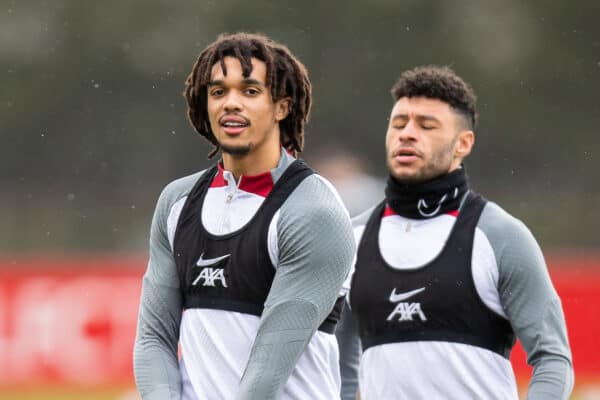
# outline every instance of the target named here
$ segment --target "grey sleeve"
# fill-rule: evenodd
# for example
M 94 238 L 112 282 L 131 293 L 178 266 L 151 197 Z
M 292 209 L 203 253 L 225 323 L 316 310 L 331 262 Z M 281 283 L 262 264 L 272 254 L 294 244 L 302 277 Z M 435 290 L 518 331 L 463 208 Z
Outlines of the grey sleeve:
M 355 249 L 350 220 L 345 209 L 328 186 L 316 176 L 310 176 L 299 185 L 282 206 L 277 226 L 279 250 L 279 261 L 271 289 L 265 304 L 258 331 L 240 386 L 237 400 L 258 399 L 275 399 L 280 395 L 299 358 L 318 327 L 330 312 L 350 269 Z
M 527 355 L 527 362 L 534 367 L 533 375 L 529 385 L 528 399 L 568 399 L 573 387 L 574 379 L 570 348 L 568 341 L 566 326 L 560 300 L 551 282 L 542 252 L 532 234 L 523 223 L 511 216 L 494 203 L 488 203 L 480 219 L 479 226 L 489 239 L 495 254 L 499 272 L 498 287 L 501 303 L 510 322 Z
M 141 396 L 144 400 L 163 399 L 181 399 L 181 379 L 179 371 L 177 352 L 182 306 L 177 273 L 167 233 L 167 220 L 170 209 L 181 189 L 182 179 L 169 184 L 162 193 L 157 204 L 152 222 L 150 234 L 149 262 L 143 280 L 134 350 L 134 372 L 136 384 Z
M 358 373 L 360 360 L 362 349 L 355 320 L 354 319 L 348 303 L 346 305 L 336 331 L 336 337 L 339 345 L 340 353 L 341 391 L 341 400 L 355 400 L 358 389 Z
M 358 390 L 358 378 L 360 359 L 362 352 L 362 347 L 358 331 L 357 323 L 353 317 L 351 308 L 349 302 L 350 293 L 348 293 L 346 306 L 343 312 L 340 322 L 336 331 L 336 336 L 339 346 L 340 351 L 341 397 L 342 400 L 355 400 Z M 362 213 L 352 218 L 352 222 L 354 229 L 355 242 L 358 247 L 362 236 L 362 232 L 367 222 L 375 207 L 372 207 Z

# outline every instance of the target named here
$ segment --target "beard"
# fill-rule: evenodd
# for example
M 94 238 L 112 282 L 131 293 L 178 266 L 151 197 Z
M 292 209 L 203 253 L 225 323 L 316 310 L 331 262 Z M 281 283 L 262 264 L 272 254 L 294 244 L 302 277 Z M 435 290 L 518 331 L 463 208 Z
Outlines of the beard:
M 249 154 L 252 148 L 253 147 L 251 143 L 250 143 L 246 145 L 241 145 L 231 146 L 222 144 L 220 145 L 223 153 L 226 153 L 232 156 L 245 156 Z
M 405 184 L 415 184 L 425 182 L 445 174 L 449 172 L 452 164 L 455 141 L 452 142 L 433 153 L 428 161 L 417 171 L 411 174 L 395 174 L 389 163 L 388 166 L 390 173 L 398 183 Z

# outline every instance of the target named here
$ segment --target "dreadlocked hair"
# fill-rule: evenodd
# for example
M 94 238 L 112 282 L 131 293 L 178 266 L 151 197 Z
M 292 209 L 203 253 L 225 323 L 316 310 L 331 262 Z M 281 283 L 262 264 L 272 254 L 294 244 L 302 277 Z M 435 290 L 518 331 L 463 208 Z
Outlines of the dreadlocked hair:
M 206 47 L 199 55 L 190 74 L 186 79 L 184 93 L 188 106 L 187 114 L 190 122 L 196 131 L 214 145 L 214 149 L 208 154 L 209 159 L 219 152 L 220 146 L 210 126 L 207 109 L 207 86 L 211 79 L 211 70 L 216 63 L 220 63 L 223 73 L 227 74 L 224 58 L 228 56 L 236 58 L 240 62 L 244 77 L 248 78 L 252 71 L 251 57 L 266 63 L 266 85 L 270 90 L 273 101 L 277 101 L 283 98 L 289 98 L 288 115 L 279 122 L 281 142 L 284 148 L 296 156 L 304 147 L 304 126 L 308 120 L 312 100 L 311 85 L 306 68 L 290 51 L 286 46 L 277 43 L 264 35 L 240 32 L 233 34 L 221 34 L 216 41 Z

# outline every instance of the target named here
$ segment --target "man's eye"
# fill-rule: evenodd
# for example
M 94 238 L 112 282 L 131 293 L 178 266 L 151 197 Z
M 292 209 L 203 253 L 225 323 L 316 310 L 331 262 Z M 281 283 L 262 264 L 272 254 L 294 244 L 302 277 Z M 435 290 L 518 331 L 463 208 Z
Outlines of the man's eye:
M 215 89 L 210 92 L 211 96 L 220 96 L 224 94 L 224 90 L 222 89 Z
M 402 125 L 396 124 L 392 126 L 396 129 L 404 129 L 405 125 Z
M 433 126 L 424 126 L 426 125 L 422 126 L 422 129 L 427 130 L 432 130 L 436 128 Z
M 258 95 L 260 93 L 259 90 L 258 90 L 254 88 L 248 88 L 245 90 L 246 94 L 251 95 Z

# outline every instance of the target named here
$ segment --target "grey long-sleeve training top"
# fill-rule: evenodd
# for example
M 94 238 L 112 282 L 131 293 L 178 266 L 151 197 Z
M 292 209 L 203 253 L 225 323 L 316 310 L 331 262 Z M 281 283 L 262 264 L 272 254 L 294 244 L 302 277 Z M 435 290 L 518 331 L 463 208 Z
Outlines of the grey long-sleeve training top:
M 574 379 L 572 363 L 565 322 L 559 298 L 552 285 L 542 253 L 532 234 L 523 223 L 510 215 L 495 203 L 489 201 L 484 209 L 477 226 L 491 247 L 489 257 L 494 260 L 497 271 L 497 283 L 495 287 L 489 285 L 487 289 L 497 291 L 494 295 L 488 294 L 503 312 L 510 322 L 516 335 L 527 353 L 527 360 L 534 368 L 528 391 L 528 400 L 553 399 L 567 399 L 572 391 Z M 358 384 L 359 366 L 361 355 L 360 342 L 356 330 L 356 325 L 347 306 L 341 324 L 336 332 L 340 345 L 342 380 L 342 399 L 347 400 L 354 400 Z M 372 209 L 352 219 L 358 241 Z M 432 231 L 429 235 L 439 236 L 439 224 L 431 220 Z M 437 255 L 437 249 L 431 246 L 422 248 L 430 254 L 430 259 Z M 474 252 L 474 263 L 487 252 Z M 400 223 L 411 223 L 407 218 Z M 449 217 L 440 216 L 435 218 L 440 219 Z M 453 393 L 448 393 L 450 399 Z M 418 379 L 414 384 L 419 385 Z
M 319 176 L 312 175 L 300 183 L 278 211 L 277 220 L 271 227 L 276 234 L 273 246 L 277 248 L 276 273 L 257 330 L 235 397 L 239 399 L 274 399 L 283 394 L 284 398 L 297 398 L 294 389 L 286 386 L 286 382 L 294 377 L 294 369 L 318 327 L 331 310 L 351 266 L 355 250 L 355 246 L 350 219 L 332 187 Z M 182 395 L 182 380 L 177 355 L 182 319 L 182 300 L 170 240 L 173 234 L 173 217 L 201 173 L 169 183 L 159 198 L 152 223 L 150 238 L 150 256 L 147 270 L 144 276 L 134 353 L 134 370 L 137 385 L 143 399 L 180 399 Z M 274 183 L 294 159 L 283 150 L 279 166 L 270 172 Z M 331 375 L 339 374 L 336 365 Z M 237 332 L 226 332 L 233 335 Z

